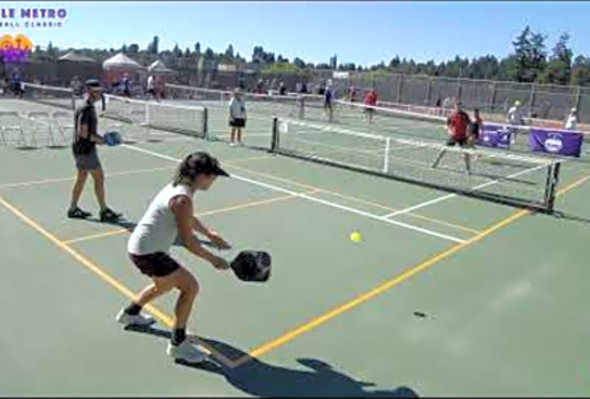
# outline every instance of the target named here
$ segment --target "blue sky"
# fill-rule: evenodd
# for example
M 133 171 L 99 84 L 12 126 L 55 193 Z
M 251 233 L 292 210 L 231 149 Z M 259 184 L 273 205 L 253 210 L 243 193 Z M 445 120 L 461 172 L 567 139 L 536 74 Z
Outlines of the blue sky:
M 46 46 L 49 41 L 59 47 L 88 47 L 119 48 L 124 44 L 138 43 L 143 49 L 155 34 L 160 36 L 160 48 L 172 48 L 177 42 L 183 50 L 200 40 L 203 51 L 209 46 L 217 52 L 224 51 L 231 42 L 236 50 L 249 58 L 254 45 L 261 45 L 266 49 L 290 58 L 297 56 L 312 62 L 327 62 L 332 54 L 337 54 L 339 62 L 353 62 L 364 65 L 377 63 L 383 60 L 387 63 L 395 55 L 422 61 L 450 59 L 456 55 L 471 57 L 489 54 L 503 56 L 511 52 L 511 42 L 527 23 L 534 30 L 548 35 L 550 49 L 561 32 L 568 32 L 572 38 L 570 44 L 576 54 L 590 55 L 590 2 L 332 2 L 148 2 L 1 2 L 0 8 L 38 7 L 43 8 L 66 8 L 69 14 L 63 28 L 0 28 L 0 33 L 26 33 L 35 44 Z

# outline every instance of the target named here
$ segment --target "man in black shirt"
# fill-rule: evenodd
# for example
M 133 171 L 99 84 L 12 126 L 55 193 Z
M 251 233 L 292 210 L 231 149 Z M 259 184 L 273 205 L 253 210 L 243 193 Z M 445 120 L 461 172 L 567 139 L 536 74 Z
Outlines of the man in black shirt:
M 86 218 L 92 215 L 78 207 L 78 203 L 89 173 L 92 175 L 96 196 L 100 206 L 100 220 L 104 222 L 111 222 L 118 221 L 122 216 L 107 207 L 105 199 L 104 175 L 97 152 L 96 144 L 105 144 L 104 138 L 97 133 L 98 119 L 94 103 L 102 99 L 102 90 L 99 82 L 95 80 L 88 80 L 86 86 L 88 92 L 86 100 L 82 106 L 76 110 L 74 134 L 72 148 L 77 170 L 77 177 L 72 192 L 71 204 L 67 214 L 69 218 Z

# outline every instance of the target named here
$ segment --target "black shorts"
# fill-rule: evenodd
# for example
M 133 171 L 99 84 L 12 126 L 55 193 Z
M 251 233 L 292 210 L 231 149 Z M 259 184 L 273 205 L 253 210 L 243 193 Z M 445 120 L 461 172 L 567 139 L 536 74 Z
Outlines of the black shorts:
M 149 89 L 148 88 L 147 93 L 155 96 L 155 90 L 153 89 Z
M 464 138 L 458 139 L 450 136 L 446 143 L 447 146 L 454 146 L 458 144 L 461 147 L 463 147 L 467 145 L 468 139 L 466 135 Z
M 243 118 L 233 118 L 235 119 L 231 119 L 229 125 L 232 127 L 238 128 L 242 128 L 246 126 L 246 120 Z
M 181 267 L 175 260 L 166 253 L 162 252 L 156 252 L 156 253 L 144 255 L 139 255 L 129 254 L 130 259 L 141 272 L 142 273 L 150 277 L 165 277 L 173 273 Z

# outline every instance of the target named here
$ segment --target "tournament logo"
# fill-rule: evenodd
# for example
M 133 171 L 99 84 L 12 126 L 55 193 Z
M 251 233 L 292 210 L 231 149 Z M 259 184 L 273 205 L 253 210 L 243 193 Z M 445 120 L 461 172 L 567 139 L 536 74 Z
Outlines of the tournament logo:
M 549 133 L 543 144 L 544 144 L 545 149 L 549 152 L 554 153 L 559 153 L 562 149 L 564 145 L 563 139 L 561 134 L 559 133 Z

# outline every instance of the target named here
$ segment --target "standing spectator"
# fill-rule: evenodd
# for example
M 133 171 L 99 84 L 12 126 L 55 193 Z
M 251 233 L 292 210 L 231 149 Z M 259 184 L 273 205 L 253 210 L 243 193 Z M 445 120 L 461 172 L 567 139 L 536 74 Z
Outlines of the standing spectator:
M 296 93 L 302 93 L 302 84 L 301 82 L 297 82 L 295 86 L 295 89 Z
M 279 93 L 282 97 L 283 96 L 287 95 L 287 89 L 284 83 L 284 82 L 281 81 L 279 85 Z
M 329 122 L 333 122 L 333 111 L 334 93 L 333 88 L 331 84 L 331 81 L 328 81 L 328 83 L 325 89 L 324 94 L 324 111 L 326 115 L 328 118 Z
M 127 97 L 131 97 L 131 81 L 130 77 L 128 73 L 125 73 L 123 77 L 122 83 L 123 87 L 123 95 Z
M 155 79 L 153 74 L 150 74 L 147 79 L 147 83 L 146 87 L 147 91 L 147 95 L 148 99 L 150 99 L 154 98 L 158 100 L 156 93 L 155 83 Z
M 301 93 L 303 94 L 307 94 L 308 92 L 308 87 L 306 82 L 303 82 L 301 86 Z
M 242 145 L 242 129 L 246 127 L 246 121 L 247 117 L 245 101 L 242 97 L 240 89 L 236 88 L 234 92 L 233 96 L 229 104 L 229 124 L 231 128 L 231 146 Z
M 565 129 L 572 130 L 577 130 L 578 126 L 577 108 L 572 108 L 568 117 L 565 123 Z

